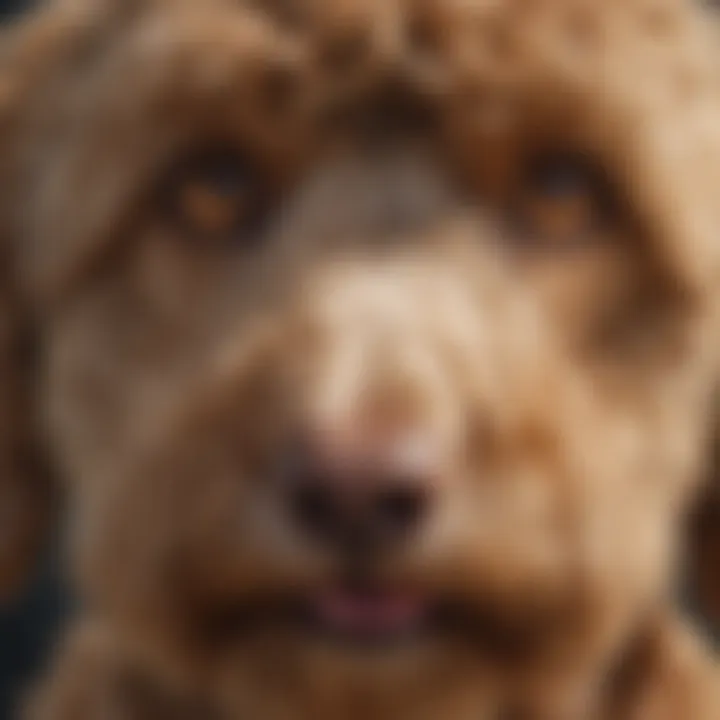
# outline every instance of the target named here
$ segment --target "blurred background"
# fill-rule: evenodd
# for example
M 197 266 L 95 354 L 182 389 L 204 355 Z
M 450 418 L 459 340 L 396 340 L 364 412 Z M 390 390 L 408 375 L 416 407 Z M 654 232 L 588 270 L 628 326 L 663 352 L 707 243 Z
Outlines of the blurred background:
M 26 6 L 30 4 L 29 0 L 0 0 L 0 16 L 5 18 L 14 14 L 20 11 Z

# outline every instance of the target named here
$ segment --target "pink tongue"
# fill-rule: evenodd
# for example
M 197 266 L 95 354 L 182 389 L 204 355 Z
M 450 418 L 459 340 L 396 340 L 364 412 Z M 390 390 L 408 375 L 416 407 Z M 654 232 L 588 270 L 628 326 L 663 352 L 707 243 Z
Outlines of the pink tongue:
M 412 596 L 389 592 L 363 593 L 346 590 L 337 590 L 324 593 L 316 599 L 315 607 L 321 621 L 335 630 L 352 633 L 381 634 L 399 632 L 411 629 L 422 621 L 426 608 L 422 600 Z

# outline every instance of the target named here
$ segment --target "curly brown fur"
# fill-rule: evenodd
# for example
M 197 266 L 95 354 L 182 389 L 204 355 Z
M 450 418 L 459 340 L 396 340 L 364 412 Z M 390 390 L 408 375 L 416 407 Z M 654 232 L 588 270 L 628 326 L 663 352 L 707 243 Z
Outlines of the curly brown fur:
M 31 707 L 35 718 L 145 717 L 304 718 L 711 720 L 720 714 L 717 673 L 707 650 L 676 617 L 672 602 L 683 519 L 697 487 L 716 359 L 711 330 L 718 319 L 720 111 L 710 39 L 699 10 L 668 0 L 510 0 L 494 3 L 453 0 L 203 0 L 64 0 L 50 5 L 18 31 L 9 59 L 21 78 L 8 117 L 4 210 L 15 285 L 41 344 L 34 414 L 69 497 L 72 556 L 86 610 Z M 342 474 L 380 464 L 349 487 L 365 501 L 384 491 L 388 464 L 426 509 L 410 536 L 389 544 L 364 513 L 331 525 L 331 541 L 311 537 L 292 511 L 307 478 L 298 444 L 332 470 L 331 493 L 348 493 Z M 374 592 L 376 612 L 408 602 L 419 616 L 401 637 L 369 648 L 342 638 L 322 598 L 358 605 L 358 584 Z M 536 160 L 547 156 L 581 174 L 577 199 L 558 216 L 553 186 L 531 184 Z M 219 156 L 221 177 L 198 169 Z M 389 519 L 418 515 L 403 501 Z M 314 624 L 297 618 L 299 608 L 314 614 Z M 315 504 L 313 530 L 326 513 Z

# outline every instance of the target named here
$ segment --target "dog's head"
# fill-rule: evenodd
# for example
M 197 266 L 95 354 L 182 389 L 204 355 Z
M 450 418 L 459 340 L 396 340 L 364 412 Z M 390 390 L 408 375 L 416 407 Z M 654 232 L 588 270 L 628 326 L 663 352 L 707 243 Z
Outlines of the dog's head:
M 672 574 L 675 527 L 696 475 L 713 360 L 707 330 L 716 313 L 718 125 L 718 99 L 702 19 L 683 3 L 657 1 L 357 2 L 162 2 L 59 2 L 16 32 L 17 99 L 9 113 L 7 225 L 15 285 L 40 342 L 35 413 L 58 472 L 70 489 L 76 560 L 89 601 L 128 624 L 179 638 L 215 661 L 252 657 L 306 669 L 324 657 L 334 672 L 363 676 L 368 643 L 381 650 L 385 679 L 462 657 L 512 663 L 569 640 L 604 658 L 640 615 L 652 609 Z

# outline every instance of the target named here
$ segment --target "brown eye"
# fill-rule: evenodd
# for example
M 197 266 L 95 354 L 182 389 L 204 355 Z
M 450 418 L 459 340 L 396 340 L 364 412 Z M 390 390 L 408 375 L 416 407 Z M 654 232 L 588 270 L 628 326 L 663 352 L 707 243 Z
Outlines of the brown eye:
M 519 241 L 534 245 L 539 243 L 547 247 L 564 247 L 592 242 L 604 230 L 614 214 L 614 204 L 609 185 L 600 169 L 588 157 L 573 153 L 544 155 L 534 158 L 529 164 L 512 207 L 513 231 Z
M 245 240 L 257 233 L 259 229 L 259 222 L 266 210 L 268 192 L 267 185 L 254 165 L 234 153 L 219 152 L 207 154 L 189 161 L 175 174 L 170 187 L 169 202 L 171 212 L 181 231 L 196 238 L 211 240 Z

